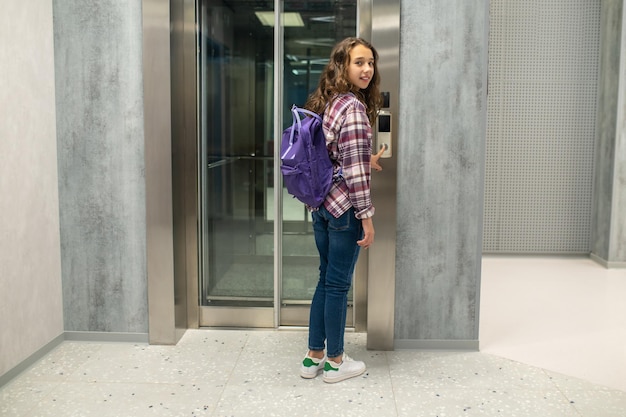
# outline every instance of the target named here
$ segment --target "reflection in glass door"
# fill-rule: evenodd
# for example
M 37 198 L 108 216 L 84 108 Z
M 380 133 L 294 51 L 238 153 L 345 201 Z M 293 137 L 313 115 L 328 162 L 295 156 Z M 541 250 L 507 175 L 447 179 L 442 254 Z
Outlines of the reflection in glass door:
M 330 2 L 314 2 L 286 1 L 284 5 L 285 16 L 301 16 L 304 26 L 284 27 L 283 110 L 283 129 L 292 123 L 292 117 L 289 109 L 292 103 L 303 106 L 308 96 L 316 87 L 322 71 L 327 62 L 332 48 L 339 40 L 356 34 L 356 18 L 357 12 L 356 1 Z M 307 325 L 309 307 L 319 276 L 319 261 L 313 235 L 310 215 L 303 205 L 283 191 L 282 268 L 281 325 Z M 349 304 L 353 293 L 349 293 Z
M 200 233 L 200 325 L 268 327 L 279 325 L 307 325 L 308 309 L 318 277 L 318 260 L 309 215 L 304 206 L 281 189 L 281 196 L 275 196 L 275 187 L 281 180 L 275 177 L 275 148 L 280 146 L 280 137 L 274 138 L 274 123 L 281 124 L 281 130 L 291 123 L 290 104 L 303 105 L 308 95 L 315 87 L 333 45 L 339 40 L 356 33 L 356 0 L 339 2 L 291 0 L 282 2 L 284 20 L 281 63 L 283 74 L 281 87 L 274 84 L 274 1 L 234 0 L 198 0 L 198 20 L 199 141 Z M 283 91 L 283 113 L 274 115 L 274 98 L 277 91 Z M 275 300 L 280 289 L 280 324 L 275 321 Z M 280 236 L 275 236 L 274 220 L 282 219 Z M 275 253 L 283 254 L 275 271 Z

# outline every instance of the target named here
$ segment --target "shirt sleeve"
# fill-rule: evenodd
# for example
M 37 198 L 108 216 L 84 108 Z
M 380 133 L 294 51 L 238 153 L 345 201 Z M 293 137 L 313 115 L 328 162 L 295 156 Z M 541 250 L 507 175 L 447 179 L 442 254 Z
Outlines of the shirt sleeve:
M 373 217 L 374 211 L 370 196 L 371 156 L 371 141 L 372 131 L 363 104 L 355 100 L 356 104 L 348 108 L 339 133 L 338 144 L 338 151 L 341 156 L 342 174 L 346 184 L 350 201 L 355 210 L 358 219 Z

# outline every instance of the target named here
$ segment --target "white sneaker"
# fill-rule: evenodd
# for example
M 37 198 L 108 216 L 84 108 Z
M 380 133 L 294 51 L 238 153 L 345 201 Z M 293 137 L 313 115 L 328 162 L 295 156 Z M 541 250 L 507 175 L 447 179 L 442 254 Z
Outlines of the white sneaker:
M 324 382 L 331 383 L 339 382 L 350 378 L 358 376 L 364 373 L 366 369 L 365 363 L 361 361 L 355 361 L 346 354 L 344 352 L 341 363 L 337 363 L 328 359 L 325 365 L 323 378 Z
M 326 361 L 326 355 L 323 359 L 318 359 L 310 357 L 307 353 L 302 362 L 300 374 L 302 378 L 310 379 L 316 377 L 319 373 L 323 371 Z

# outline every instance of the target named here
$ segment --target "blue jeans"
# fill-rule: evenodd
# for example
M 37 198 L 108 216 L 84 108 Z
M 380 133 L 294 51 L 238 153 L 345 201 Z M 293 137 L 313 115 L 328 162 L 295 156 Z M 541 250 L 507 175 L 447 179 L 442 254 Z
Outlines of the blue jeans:
M 336 357 L 343 354 L 344 346 L 344 335 L 347 307 L 347 296 L 351 285 L 353 273 L 360 249 L 356 242 L 362 238 L 363 233 L 361 220 L 356 218 L 353 207 L 339 218 L 334 218 L 323 206 L 317 211 L 312 212 L 312 221 L 316 245 L 320 255 L 319 279 L 311 305 L 309 325 L 309 350 L 323 350 L 326 344 L 327 357 Z

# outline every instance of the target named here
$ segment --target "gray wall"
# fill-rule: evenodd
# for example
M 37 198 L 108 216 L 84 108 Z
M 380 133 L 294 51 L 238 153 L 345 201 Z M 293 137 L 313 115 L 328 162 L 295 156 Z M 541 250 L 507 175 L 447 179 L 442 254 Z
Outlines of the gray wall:
M 620 57 L 619 98 L 618 105 L 616 109 L 618 116 L 617 130 L 615 140 L 615 164 L 613 176 L 613 205 L 611 243 L 611 247 L 609 254 L 608 261 L 616 266 L 626 267 L 626 155 L 626 34 L 624 22 L 626 18 L 626 8 L 622 7 L 622 25 L 621 42 L 618 54 Z
M 0 304 L 0 376 L 63 333 L 60 244 L 58 202 L 55 116 L 54 66 L 52 3 L 48 0 L 4 0 L 0 17 L 0 120 L 0 293 L 2 297 Z
M 401 2 L 400 95 L 400 111 L 398 189 L 398 213 L 395 340 L 405 340 L 446 340 L 477 347 L 481 253 L 486 107 L 488 1 L 467 2 L 459 0 L 405 0 Z
M 626 265 L 626 188 L 626 139 L 624 134 L 626 129 L 624 114 L 626 107 L 625 69 L 622 61 L 626 54 L 626 43 L 623 38 L 623 19 L 624 9 L 622 0 L 603 0 L 601 12 L 601 45 L 597 124 L 597 136 L 595 156 L 596 173 L 594 186 L 595 190 L 593 204 L 594 208 L 591 249 L 592 255 L 607 265 Z
M 487 253 L 548 254 L 588 254 L 590 249 L 596 118 L 600 33 L 600 0 L 538 1 L 527 2 L 502 0 L 490 0 L 489 67 L 489 92 L 487 112 L 486 163 L 483 251 Z
M 148 326 L 146 264 L 146 230 L 145 199 L 141 0 L 126 1 L 104 0 L 96 1 L 64 0 L 54 2 L 54 30 L 61 242 L 65 331 L 91 331 L 147 333 Z

